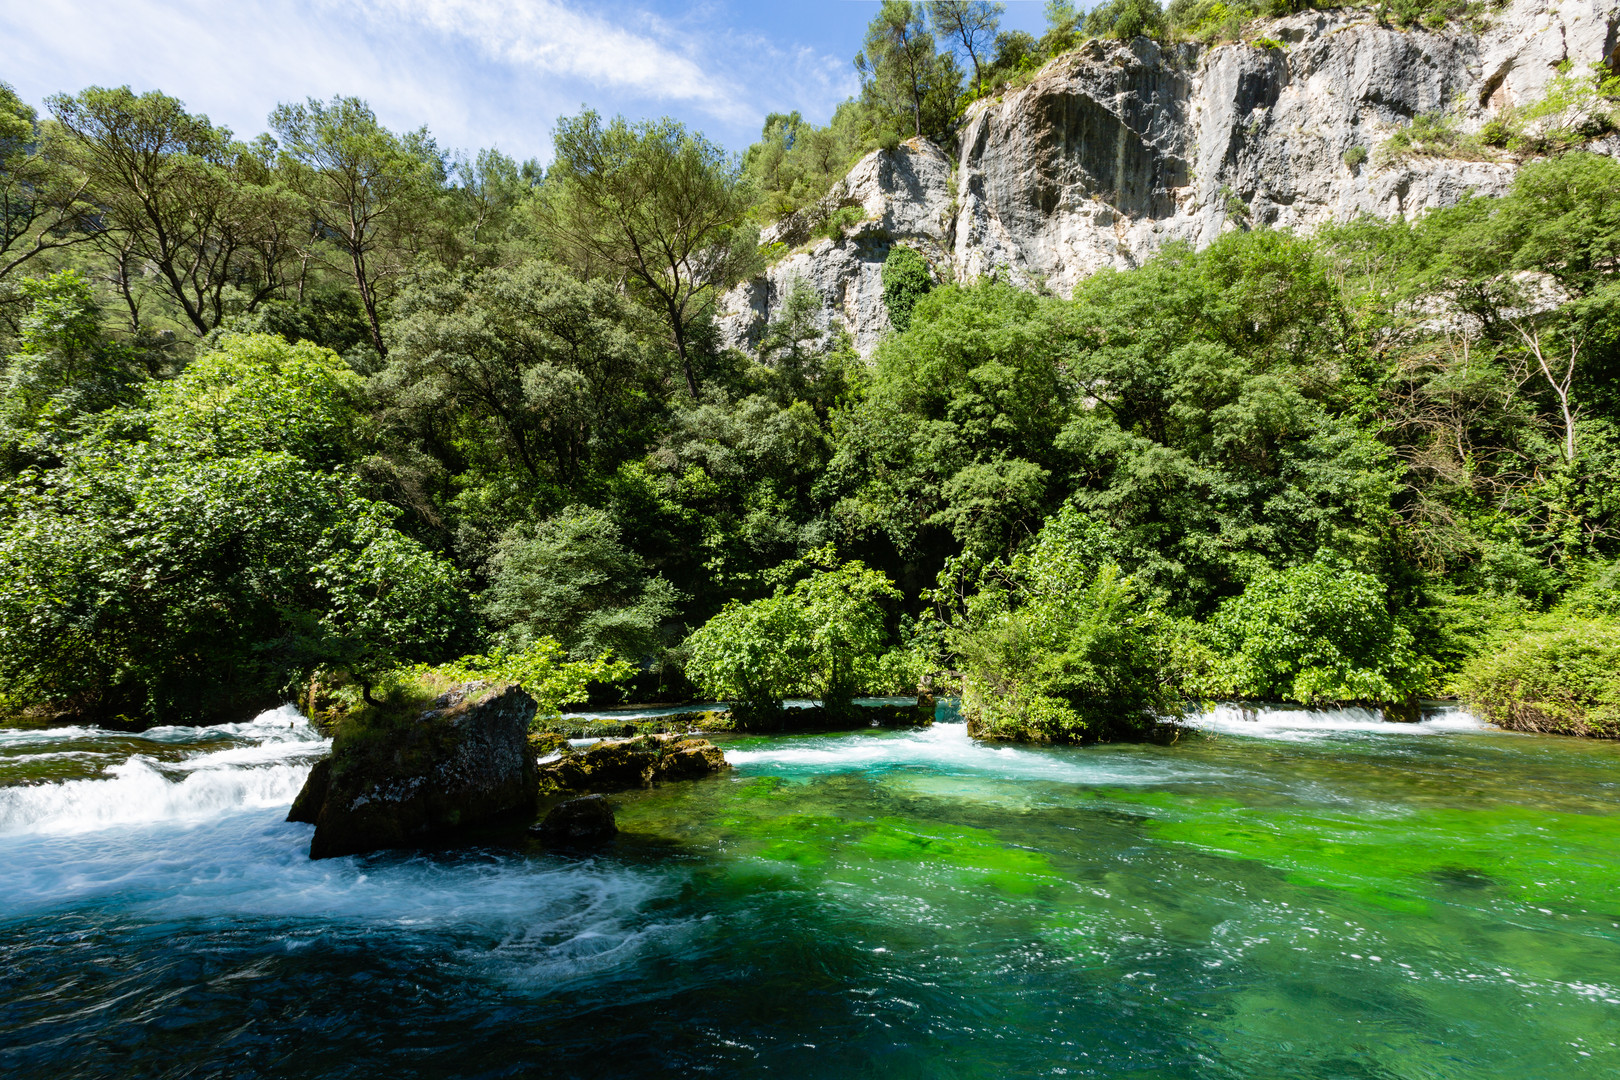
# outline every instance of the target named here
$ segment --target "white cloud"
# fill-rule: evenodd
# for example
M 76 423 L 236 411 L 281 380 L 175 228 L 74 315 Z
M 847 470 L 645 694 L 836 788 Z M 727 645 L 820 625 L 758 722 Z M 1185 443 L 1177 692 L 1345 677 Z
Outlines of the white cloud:
M 693 103 L 715 116 L 735 120 L 752 113 L 738 87 L 708 71 L 691 56 L 656 39 L 549 0 L 525 0 L 516 4 L 497 0 L 362 0 L 360 7 L 376 15 L 412 20 L 441 34 L 462 38 L 474 44 L 485 57 L 525 67 L 538 73 L 590 80 L 594 84 L 620 88 L 651 99 Z
M 848 61 L 734 31 L 721 24 L 722 13 L 699 4 L 685 7 L 673 24 L 626 0 L 608 15 L 580 0 L 116 0 L 22 0 L 0 4 L 0 37 L 11 46 L 1 75 L 30 100 L 95 84 L 164 90 L 247 138 L 264 129 L 266 115 L 280 101 L 351 93 L 368 99 L 386 124 L 401 129 L 426 125 L 449 147 L 495 146 L 521 157 L 547 157 L 554 120 L 587 102 L 604 112 L 636 116 L 673 114 L 738 149 L 756 136 L 765 112 L 797 109 L 820 121 L 854 88 Z

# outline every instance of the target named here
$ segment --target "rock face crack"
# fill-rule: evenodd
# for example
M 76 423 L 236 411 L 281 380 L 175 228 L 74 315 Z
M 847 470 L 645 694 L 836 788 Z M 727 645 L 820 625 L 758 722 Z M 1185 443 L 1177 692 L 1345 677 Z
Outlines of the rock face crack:
M 802 221 L 783 221 L 764 237 L 799 247 L 762 276 L 726 294 L 718 324 L 726 344 L 750 349 L 793 288 L 809 288 L 822 300 L 821 327 L 849 332 L 858 351 L 869 357 L 889 328 L 881 282 L 881 263 L 895 243 L 913 246 L 928 259 L 938 280 L 999 279 L 1068 296 L 1078 282 L 1102 269 L 1137 267 L 1171 241 L 1206 247 L 1225 232 L 1261 223 L 1306 231 L 1366 214 L 1413 216 L 1455 203 L 1470 193 L 1501 194 L 1512 184 L 1515 162 L 1383 154 L 1384 143 L 1416 116 L 1445 111 L 1465 131 L 1476 131 L 1504 110 L 1538 100 L 1566 57 L 1580 67 L 1616 58 L 1620 0 L 1510 0 L 1481 34 L 1459 25 L 1437 31 L 1383 27 L 1364 9 L 1306 12 L 1267 23 L 1257 32 L 1287 47 L 1093 42 L 1049 64 L 1028 85 L 973 106 L 958 131 L 955 161 L 924 139 L 861 160 L 828 197 L 826 206 L 861 206 L 866 219 L 835 239 L 812 240 Z M 1247 223 L 1227 214 L 1228 192 L 1249 204 Z M 1364 164 L 1349 168 L 1343 157 L 1354 146 L 1370 153 Z

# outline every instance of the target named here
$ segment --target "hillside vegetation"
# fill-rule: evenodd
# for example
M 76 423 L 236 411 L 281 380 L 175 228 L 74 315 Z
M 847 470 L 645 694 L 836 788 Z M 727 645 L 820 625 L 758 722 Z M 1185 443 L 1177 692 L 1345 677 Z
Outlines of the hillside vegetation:
M 50 99 L 44 116 L 0 90 L 0 691 L 11 714 L 139 723 L 234 719 L 321 682 L 359 699 L 424 664 L 526 655 L 600 676 L 598 697 L 721 695 L 759 713 L 808 694 L 837 716 L 857 694 L 910 691 L 924 675 L 959 688 L 981 735 L 1080 741 L 1151 733 L 1191 701 L 1216 697 L 1379 703 L 1408 716 L 1417 697 L 1459 691 L 1494 719 L 1531 729 L 1614 735 L 1620 488 L 1620 162 L 1558 145 L 1523 167 L 1506 198 L 1471 198 L 1413 222 L 1361 220 L 1312 235 L 1236 228 L 1201 252 L 1173 245 L 1138 269 L 1097 274 L 1064 300 L 993 283 L 935 284 L 903 246 L 882 279 L 895 327 L 869 364 L 822 330 L 814 294 L 790 296 L 752 356 L 720 347 L 712 316 L 719 293 L 759 269 L 758 222 L 810 199 L 867 140 L 935 132 L 1002 75 L 994 6 L 884 4 L 858 60 L 867 89 L 822 131 L 779 116 L 742 161 L 679 123 L 580 115 L 560 122 L 551 166 L 447 153 L 427 131 L 391 132 L 356 98 L 284 104 L 248 143 L 167 95 L 98 88 Z M 1057 4 L 1048 52 L 1072 34 L 1132 31 L 1128 4 L 1074 18 Z M 967 22 L 954 54 L 937 49 L 953 9 Z M 1607 82 L 1581 89 L 1608 109 Z M 1173 5 L 1168 33 L 1194 16 Z

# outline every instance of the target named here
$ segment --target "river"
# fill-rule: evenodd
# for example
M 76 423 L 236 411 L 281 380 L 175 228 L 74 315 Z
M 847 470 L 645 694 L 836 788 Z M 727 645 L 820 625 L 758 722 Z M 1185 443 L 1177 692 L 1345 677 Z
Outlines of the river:
M 242 724 L 210 729 L 0 731 L 0 1075 L 19 1077 L 632 1077 L 636 1076 L 1305 1078 L 1591 1078 L 1620 1076 L 1620 745 L 1499 733 L 1453 712 L 1407 728 L 1358 713 L 1217 710 L 1173 745 L 1038 749 L 974 744 L 958 722 L 917 731 L 728 740 L 729 774 L 616 797 L 623 836 L 596 858 L 562 858 L 502 835 L 469 850 L 308 861 L 309 827 L 282 821 L 323 741 L 289 708 Z

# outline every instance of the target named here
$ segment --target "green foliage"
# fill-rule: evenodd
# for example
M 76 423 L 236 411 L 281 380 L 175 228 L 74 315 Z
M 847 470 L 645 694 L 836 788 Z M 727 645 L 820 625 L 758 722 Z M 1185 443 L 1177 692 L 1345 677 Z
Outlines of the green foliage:
M 739 164 L 717 145 L 672 119 L 631 123 L 619 116 L 606 124 L 590 110 L 557 123 L 554 159 L 546 178 L 536 220 L 554 254 L 583 277 L 623 281 L 631 296 L 664 324 L 693 398 L 699 395 L 694 353 L 696 332 L 718 293 L 757 268 L 758 231 L 745 223 L 752 199 Z
M 425 128 L 399 136 L 379 123 L 370 105 L 357 98 L 337 96 L 330 103 L 317 100 L 278 105 L 269 121 L 280 141 L 278 162 L 297 209 L 313 221 L 324 242 L 317 249 L 329 271 L 350 277 L 364 313 L 372 346 L 381 357 L 388 352 L 381 325 L 387 304 L 411 260 L 411 250 L 425 242 L 449 164 Z
M 975 94 L 983 91 L 983 72 L 990 48 L 997 37 L 997 27 L 1006 5 L 978 0 L 933 0 L 926 5 L 929 25 L 949 42 L 951 49 L 959 48 L 966 53 L 973 70 Z
M 1064 337 L 1059 305 L 1002 284 L 937 287 L 916 303 L 908 332 L 889 338 L 878 350 L 871 386 L 864 400 L 836 418 L 837 447 L 821 487 L 838 498 L 832 514 L 845 534 L 864 538 L 882 534 L 911 558 L 925 554 L 938 542 L 941 529 L 957 544 L 971 540 L 985 558 L 1005 551 L 1047 507 L 1046 474 L 1069 467 L 1067 456 L 1054 444 L 1078 395 L 1058 377 Z
M 811 206 L 821 200 L 861 157 L 878 147 L 883 135 L 894 135 L 879 129 L 877 118 L 860 101 L 850 100 L 840 104 L 825 128 L 808 123 L 797 113 L 768 115 L 760 139 L 743 154 L 743 171 L 756 190 L 759 201 L 754 211 L 764 220 L 772 220 Z
M 1512 730 L 1620 738 L 1620 623 L 1612 617 L 1589 617 L 1560 613 L 1536 620 L 1523 632 L 1501 641 L 1469 662 L 1458 675 L 1457 686 L 1468 705 L 1492 721 Z
M 22 279 L 19 289 L 27 305 L 22 317 L 17 352 L 6 358 L 0 382 L 0 444 L 8 475 L 28 463 L 49 459 L 83 434 L 96 417 L 134 398 L 141 374 L 134 351 L 108 340 L 100 328 L 100 313 L 88 281 L 77 271 L 67 270 L 41 278 Z
M 1620 76 L 1602 64 L 1593 64 L 1586 72 L 1577 72 L 1572 61 L 1565 60 L 1539 100 L 1521 109 L 1507 109 L 1499 120 L 1505 130 L 1504 145 L 1519 153 L 1546 153 L 1567 150 L 1614 131 L 1620 123 Z
M 952 55 L 938 52 L 935 40 L 926 23 L 925 4 L 906 0 L 882 0 L 882 6 L 867 28 L 863 50 L 854 60 L 861 78 L 863 102 L 871 112 L 878 128 L 941 139 L 953 115 L 963 77 Z
M 0 281 L 42 255 L 86 242 L 91 236 L 85 227 L 90 206 L 83 201 L 84 181 L 63 159 L 59 146 L 42 131 L 36 110 L 21 99 L 10 85 L 0 81 Z
M 580 280 L 557 266 L 537 258 L 517 267 L 499 267 L 463 275 L 439 270 L 417 273 L 402 291 L 391 323 L 389 365 L 371 382 L 400 440 L 421 455 L 445 462 L 459 488 L 453 508 L 458 545 L 468 558 L 483 559 L 495 537 L 511 526 L 565 506 L 613 473 L 625 456 L 644 450 L 667 370 L 644 340 L 634 307 L 605 282 Z
M 897 244 L 891 248 L 884 262 L 882 274 L 884 302 L 893 328 L 903 333 L 910 327 L 912 312 L 918 300 L 932 288 L 933 282 L 927 260 L 914 248 Z
M 418 665 L 394 676 L 428 682 L 516 684 L 536 700 L 537 708 L 532 725 L 538 727 L 559 717 L 562 706 L 584 702 L 592 684 L 623 682 L 635 672 L 633 664 L 615 659 L 606 651 L 591 657 L 575 658 L 556 640 L 538 636 L 517 650 L 498 647 L 488 653 L 468 655 L 439 665 Z
M 1425 669 L 1415 652 L 1412 633 L 1389 613 L 1387 588 L 1376 577 L 1333 562 L 1317 561 L 1289 569 L 1264 573 L 1250 581 L 1242 594 L 1223 603 L 1209 623 L 1220 649 L 1208 693 L 1261 700 L 1315 703 L 1360 701 L 1381 703 L 1404 702 L 1426 689 Z
M 93 719 L 127 718 L 172 724 L 243 715 L 275 703 L 294 679 L 320 665 L 375 672 L 410 656 L 443 650 L 465 631 L 463 581 L 456 569 L 393 530 L 392 510 L 362 497 L 353 481 L 312 471 L 289 454 L 258 452 L 227 459 L 177 457 L 139 445 L 87 453 L 50 473 L 27 475 L 6 492 L 6 525 L 0 543 L 0 671 L 10 699 L 43 703 Z
M 520 648 L 541 640 L 557 640 L 571 659 L 579 660 L 609 652 L 636 662 L 662 659 L 661 626 L 674 615 L 680 596 L 664 578 L 647 575 L 642 559 L 622 546 L 619 528 L 604 511 L 575 506 L 532 527 L 514 527 L 499 542 L 490 561 L 490 585 L 480 601 L 485 615 L 503 639 Z
M 817 697 L 830 715 L 846 715 L 857 692 L 882 682 L 884 646 L 887 638 L 882 602 L 901 598 L 888 578 L 856 561 L 837 562 L 830 549 L 824 549 L 789 570 L 810 572 L 791 587 L 779 586 L 771 597 L 744 604 L 734 601 L 687 638 L 687 674 L 706 694 L 732 702 L 734 712 L 747 721 L 768 722 L 780 714 L 783 698 L 797 693 Z
M 1111 38 L 1128 42 L 1140 35 L 1162 40 L 1167 39 L 1170 28 L 1164 11 L 1155 0 L 1110 0 L 1092 8 L 1082 24 L 1084 32 L 1089 36 Z
M 349 463 L 357 456 L 360 378 L 332 351 L 305 342 L 290 346 L 281 336 L 224 334 L 176 379 L 151 384 L 144 421 L 153 442 L 174 452 L 220 458 L 245 456 L 258 452 L 286 452 L 321 469 Z
M 1380 155 L 1392 159 L 1408 155 L 1450 158 L 1475 159 L 1484 156 L 1479 139 L 1461 131 L 1456 117 L 1448 113 L 1432 112 L 1415 115 L 1409 124 L 1397 130 L 1380 148 Z
M 1146 602 L 1112 556 L 1118 539 L 1073 509 L 1066 508 L 1048 521 L 1030 547 L 1005 563 L 991 563 L 980 572 L 978 590 L 966 597 L 952 617 L 947 640 L 963 675 L 963 710 L 972 732 L 984 736 L 1046 742 L 1077 742 L 1145 734 L 1182 712 L 1170 642 L 1171 624 L 1151 602 Z
M 93 242 L 117 262 L 126 303 L 137 307 L 136 285 L 123 272 L 132 264 L 146 264 L 156 271 L 146 281 L 176 308 L 184 329 L 204 336 L 234 310 L 251 310 L 283 289 L 298 265 L 305 224 L 297 206 L 260 158 L 202 115 L 188 113 L 180 101 L 155 91 L 136 96 L 127 86 L 115 89 L 92 87 L 75 96 L 55 95 L 46 102 L 55 120 L 63 159 L 82 176 L 86 198 L 96 204 L 99 226 Z
M 1344 164 L 1353 170 L 1357 169 L 1369 159 L 1369 152 L 1365 146 L 1356 145 L 1347 149 L 1343 156 Z

